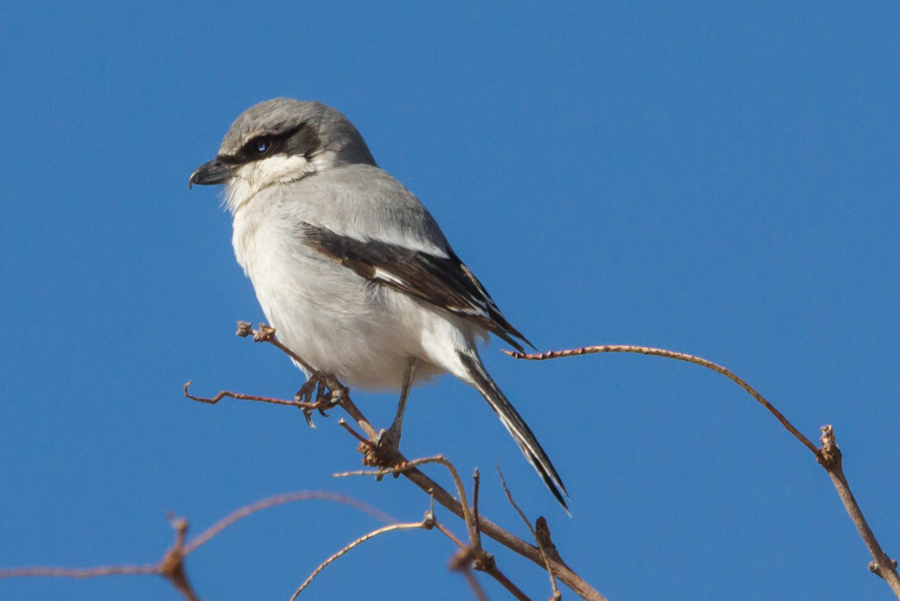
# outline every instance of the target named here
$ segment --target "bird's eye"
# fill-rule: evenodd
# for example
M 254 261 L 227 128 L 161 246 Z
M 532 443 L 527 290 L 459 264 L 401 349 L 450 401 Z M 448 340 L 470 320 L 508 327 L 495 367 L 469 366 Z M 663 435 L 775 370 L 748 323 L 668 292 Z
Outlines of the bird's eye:
M 271 148 L 272 144 L 271 140 L 267 137 L 263 136 L 255 139 L 252 143 L 252 147 L 256 153 L 260 154 L 264 154 L 268 152 Z

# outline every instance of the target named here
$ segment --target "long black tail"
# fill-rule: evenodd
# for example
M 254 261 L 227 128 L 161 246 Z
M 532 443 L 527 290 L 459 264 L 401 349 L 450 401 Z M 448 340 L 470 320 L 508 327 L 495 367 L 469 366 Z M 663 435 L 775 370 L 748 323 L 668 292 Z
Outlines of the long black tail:
M 459 356 L 474 381 L 476 387 L 489 404 L 516 442 L 528 460 L 536 470 L 548 488 L 561 505 L 568 511 L 563 494 L 568 495 L 565 487 L 547 455 L 529 427 L 492 379 L 484 367 L 476 352 L 467 353 L 459 352 Z

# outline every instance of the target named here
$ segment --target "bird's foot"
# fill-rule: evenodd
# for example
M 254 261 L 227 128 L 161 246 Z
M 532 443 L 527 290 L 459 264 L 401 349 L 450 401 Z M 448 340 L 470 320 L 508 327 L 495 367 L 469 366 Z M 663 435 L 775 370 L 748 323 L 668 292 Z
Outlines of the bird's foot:
M 379 433 L 367 457 L 366 463 L 376 467 L 393 467 L 397 462 L 397 458 L 399 455 L 399 433 L 392 427 L 388 429 L 382 429 Z M 380 481 L 384 476 L 377 476 L 375 480 Z M 393 474 L 395 479 L 399 477 L 399 472 Z
M 343 389 L 330 390 L 327 383 L 327 377 L 316 374 L 312 374 L 294 396 L 295 401 L 313 405 L 313 407 L 300 407 L 310 428 L 316 428 L 311 418 L 313 409 L 318 410 L 323 417 L 328 417 L 327 411 L 331 409 L 339 403 L 345 390 Z M 313 403 L 313 393 L 315 393 L 315 400 Z

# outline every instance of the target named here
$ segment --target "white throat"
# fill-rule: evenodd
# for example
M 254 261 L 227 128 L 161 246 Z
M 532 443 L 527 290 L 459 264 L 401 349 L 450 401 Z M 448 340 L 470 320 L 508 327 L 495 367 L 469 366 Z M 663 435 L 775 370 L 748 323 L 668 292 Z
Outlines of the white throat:
M 252 201 L 259 192 L 273 185 L 299 180 L 327 168 L 334 166 L 336 158 L 332 152 L 321 152 L 308 159 L 301 155 L 287 155 L 281 154 L 245 164 L 238 168 L 226 187 L 226 207 L 233 214 Z

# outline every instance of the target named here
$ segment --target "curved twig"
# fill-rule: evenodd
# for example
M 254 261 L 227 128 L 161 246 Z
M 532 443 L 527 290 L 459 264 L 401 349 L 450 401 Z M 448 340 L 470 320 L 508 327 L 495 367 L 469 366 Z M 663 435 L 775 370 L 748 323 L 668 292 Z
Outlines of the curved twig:
M 383 476 L 388 474 L 401 473 L 425 464 L 436 463 L 445 466 L 451 474 L 457 489 L 463 513 L 463 518 L 467 526 L 471 544 L 476 545 L 479 540 L 468 504 L 463 484 L 454 465 L 441 455 L 418 459 L 410 461 L 406 461 L 394 468 L 374 470 L 365 470 L 337 473 L 333 477 L 342 477 L 362 475 Z
M 279 505 L 293 502 L 311 500 L 329 500 L 355 508 L 383 522 L 388 523 L 396 521 L 392 516 L 368 504 L 346 495 L 329 491 L 299 491 L 266 498 L 240 508 L 219 521 L 191 540 L 184 548 L 184 555 L 189 554 L 207 542 L 226 528 L 238 521 L 260 511 Z
M 514 500 L 511 492 L 507 485 L 502 471 L 497 462 L 496 468 L 500 477 L 502 486 L 509 502 L 516 511 L 528 528 L 537 545 L 549 576 L 553 593 L 552 599 L 559 599 L 560 595 L 550 562 L 547 554 L 541 541 L 538 537 L 534 527 L 533 527 L 525 514 L 519 507 Z
M 845 508 L 868 548 L 874 560 L 869 565 L 869 570 L 884 579 L 896 596 L 900 600 L 900 577 L 897 572 L 898 563 L 884 552 L 864 517 L 850 487 L 842 468 L 842 453 L 836 445 L 832 426 L 822 427 L 822 448 L 818 447 L 801 433 L 767 400 L 744 380 L 726 368 L 710 361 L 693 355 L 655 348 L 626 345 L 602 345 L 559 351 L 531 354 L 504 350 L 503 352 L 517 359 L 537 361 L 608 352 L 633 353 L 674 359 L 699 365 L 725 376 L 737 384 L 768 410 L 786 429 L 815 455 L 818 462 L 827 472 Z
M 656 348 L 630 345 L 602 345 L 585 347 L 560 351 L 551 351 L 534 354 L 503 350 L 503 352 L 517 359 L 538 361 L 592 354 L 605 353 L 633 353 L 651 356 L 657 356 L 696 364 L 716 372 L 731 380 L 742 388 L 769 411 L 782 425 L 814 454 L 818 456 L 819 448 L 794 427 L 776 408 L 748 383 L 728 369 L 703 358 L 683 353 Z
M 239 393 L 223 390 L 213 397 L 198 397 L 189 393 L 189 387 L 194 381 L 188 381 L 184 386 L 184 396 L 190 399 L 206 404 L 214 405 L 219 402 L 222 398 L 231 398 L 239 400 L 245 400 L 261 402 L 280 405 L 292 406 L 311 410 L 319 408 L 321 404 L 317 402 L 309 403 L 293 400 L 287 400 L 269 397 Z
M 295 601 L 300 594 L 326 566 L 338 559 L 357 546 L 384 533 L 401 530 L 416 529 L 431 529 L 433 522 L 433 518 L 431 512 L 427 512 L 425 517 L 421 522 L 392 524 L 378 529 L 367 534 L 355 540 L 327 559 L 315 569 L 309 577 L 299 586 L 290 599 L 290 601 Z

